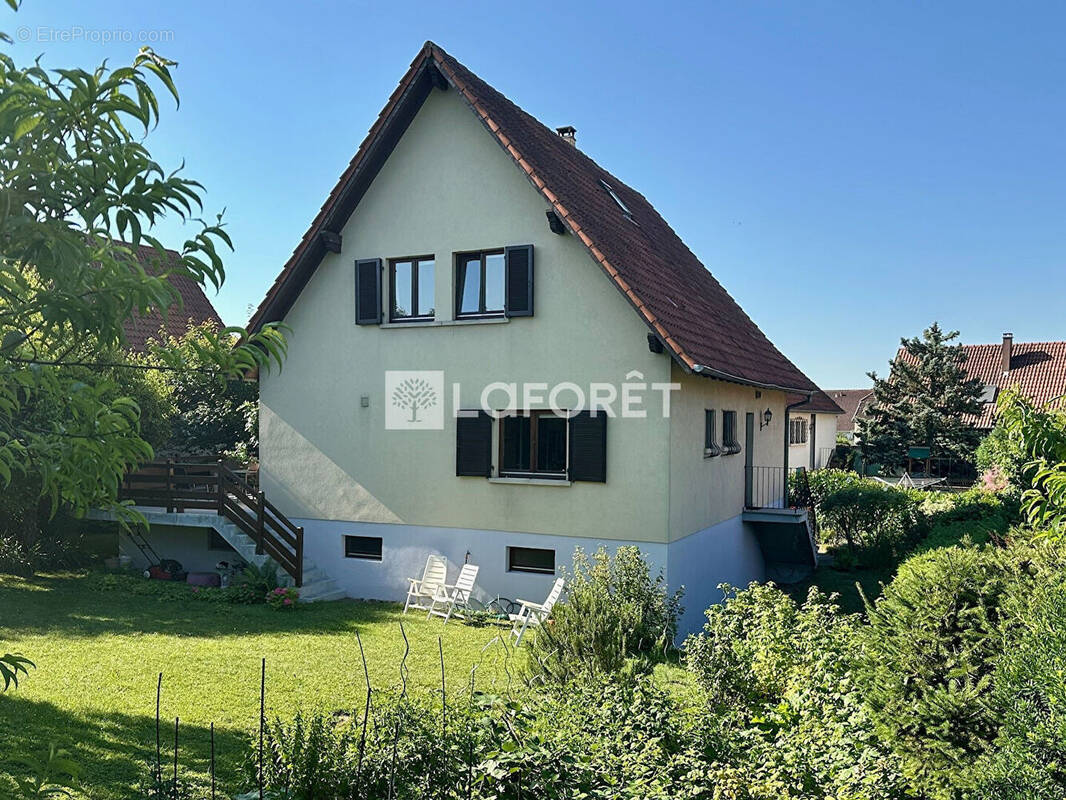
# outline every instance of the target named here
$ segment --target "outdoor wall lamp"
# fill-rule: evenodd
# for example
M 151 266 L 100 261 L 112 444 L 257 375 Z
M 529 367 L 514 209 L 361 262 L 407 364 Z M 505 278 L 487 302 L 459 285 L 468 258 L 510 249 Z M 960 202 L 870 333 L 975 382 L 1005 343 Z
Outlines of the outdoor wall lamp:
M 771 409 L 767 408 L 763 413 L 762 418 L 760 421 L 760 430 L 770 425 L 772 420 L 772 413 Z

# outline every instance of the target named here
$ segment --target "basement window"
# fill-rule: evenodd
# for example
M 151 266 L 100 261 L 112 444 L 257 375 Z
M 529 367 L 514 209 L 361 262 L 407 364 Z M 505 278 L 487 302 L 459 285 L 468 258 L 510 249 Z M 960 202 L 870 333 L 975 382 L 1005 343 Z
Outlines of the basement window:
M 351 535 L 344 535 L 344 557 L 382 561 L 382 538 Z
M 543 574 L 555 574 L 555 550 L 523 547 L 507 547 L 508 571 L 517 572 L 529 572 Z

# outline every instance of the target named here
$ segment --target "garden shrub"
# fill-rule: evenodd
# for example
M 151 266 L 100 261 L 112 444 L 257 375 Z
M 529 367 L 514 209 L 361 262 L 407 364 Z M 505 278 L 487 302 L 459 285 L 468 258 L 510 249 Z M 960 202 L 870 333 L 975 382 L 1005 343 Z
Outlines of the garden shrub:
M 664 656 L 676 638 L 683 588 L 670 595 L 661 572 L 653 579 L 648 565 L 637 546 L 622 546 L 611 556 L 604 546 L 589 558 L 580 547 L 574 551 L 572 575 L 568 576 L 565 600 L 555 605 L 550 623 L 540 626 L 530 641 L 529 668 L 536 678 L 561 682 L 582 673 L 609 673 L 619 671 L 628 660 L 636 657 L 647 662 Z
M 920 539 L 925 530 L 925 523 L 915 498 L 907 492 L 881 485 L 874 481 L 865 480 L 829 493 L 822 498 L 818 510 L 820 524 L 835 533 L 846 544 L 852 556 L 859 558 L 867 565 L 886 564 L 897 558 Z
M 1004 651 L 1004 638 L 1018 621 L 1010 611 L 1009 598 L 1029 595 L 1038 585 L 1059 582 L 1065 553 L 1050 542 L 1019 542 L 1006 549 L 994 547 L 953 547 L 934 550 L 907 560 L 876 602 L 868 606 L 869 625 L 863 630 L 864 654 L 861 678 L 879 736 L 893 749 L 912 788 L 923 797 L 951 800 L 975 789 L 979 776 L 973 765 L 987 754 L 1000 729 L 1004 708 L 997 700 L 995 676 L 999 658 Z
M 381 798 L 495 798 L 499 800 L 575 800 L 661 800 L 714 797 L 704 742 L 698 729 L 688 724 L 676 703 L 648 677 L 631 680 L 606 679 L 565 690 L 554 687 L 517 699 L 476 692 L 451 701 L 445 714 L 438 702 L 375 692 L 365 735 L 362 714 L 298 714 L 290 724 L 277 721 L 268 726 L 264 772 L 267 795 L 292 800 L 329 800 L 354 797 Z M 247 798 L 257 798 L 255 746 L 248 757 Z
M 848 549 L 835 552 L 837 568 L 892 566 L 913 550 L 957 544 L 968 536 L 973 543 L 983 543 L 1004 533 L 1020 519 L 1020 495 L 1016 489 L 994 492 L 976 488 L 957 493 L 891 487 L 853 473 L 829 469 L 810 472 L 808 478 L 824 544 L 848 544 Z
M 1008 611 L 1012 624 L 996 667 L 994 695 L 995 706 L 1002 709 L 1003 720 L 988 757 L 977 765 L 978 796 L 1006 800 L 1061 800 L 1066 797 L 1066 682 L 1062 679 L 1066 672 L 1066 590 L 1060 585 L 1043 585 L 1032 592 L 1013 596 Z
M 299 591 L 292 587 L 278 587 L 266 594 L 265 601 L 268 606 L 276 610 L 294 610 L 299 597 Z
M 841 615 L 832 598 L 812 589 L 802 606 L 773 586 L 753 584 L 744 590 L 729 589 L 726 603 L 708 609 L 705 629 L 686 643 L 686 664 L 704 691 L 708 703 L 706 723 L 714 729 L 718 746 L 711 768 L 716 777 L 716 797 L 744 799 L 790 797 L 877 800 L 903 797 L 901 778 L 889 751 L 878 739 L 856 678 L 858 616 Z
M 248 605 L 264 603 L 277 586 L 269 590 L 264 587 L 270 582 L 264 579 L 256 581 L 242 580 L 224 588 L 191 586 L 183 582 L 145 579 L 140 574 L 90 572 L 87 579 L 95 589 L 103 591 L 120 591 L 126 594 L 143 597 L 152 597 L 162 601 L 192 601 Z M 288 607 L 292 604 L 285 604 L 284 599 L 293 597 L 291 589 L 286 589 L 284 596 L 278 595 L 278 603 L 283 607 Z

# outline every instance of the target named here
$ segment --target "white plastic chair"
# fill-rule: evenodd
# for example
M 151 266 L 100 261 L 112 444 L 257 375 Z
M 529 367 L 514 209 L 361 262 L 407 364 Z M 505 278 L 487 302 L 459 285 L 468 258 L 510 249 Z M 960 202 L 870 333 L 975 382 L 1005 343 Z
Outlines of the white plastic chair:
M 564 578 L 557 578 L 545 602 L 540 604 L 520 599 L 515 601 L 522 605 L 518 614 L 509 614 L 509 619 L 513 623 L 511 635 L 515 637 L 514 646 L 518 647 L 528 627 L 538 627 L 550 617 L 551 610 L 561 595 L 564 585 Z
M 447 575 L 447 561 L 443 556 L 435 555 L 430 555 L 427 560 L 422 579 L 409 578 L 409 588 L 404 610 L 404 615 L 412 607 L 424 610 L 429 609 L 439 588 L 446 583 Z
M 469 603 L 479 569 L 478 565 L 464 564 L 454 585 L 445 585 L 438 587 L 435 595 L 431 602 L 427 617 L 434 615 L 443 617 L 445 625 L 453 614 L 459 617 L 463 617 L 462 610 L 469 609 Z

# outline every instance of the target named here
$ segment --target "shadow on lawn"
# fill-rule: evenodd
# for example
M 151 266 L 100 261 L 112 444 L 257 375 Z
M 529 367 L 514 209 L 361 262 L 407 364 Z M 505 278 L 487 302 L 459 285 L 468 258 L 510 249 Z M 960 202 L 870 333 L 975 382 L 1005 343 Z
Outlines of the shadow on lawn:
M 294 611 L 281 612 L 262 605 L 235 605 L 192 599 L 171 599 L 131 594 L 118 590 L 86 592 L 86 574 L 58 574 L 24 577 L 0 575 L 0 606 L 6 610 L 0 625 L 10 637 L 58 632 L 79 636 L 94 636 L 119 633 L 138 633 L 201 637 L 281 633 L 343 633 L 368 624 L 411 619 L 401 616 L 402 607 L 395 603 L 342 601 L 303 605 Z M 86 605 L 87 595 L 93 601 Z
M 0 770 L 19 775 L 8 763 L 14 758 L 47 750 L 49 744 L 54 743 L 68 750 L 82 769 L 81 791 L 94 798 L 125 798 L 140 796 L 134 792 L 151 775 L 156 759 L 154 716 L 128 714 L 117 710 L 104 713 L 71 714 L 50 703 L 22 699 L 14 691 L 0 696 Z M 220 796 L 232 796 L 221 792 L 237 790 L 243 782 L 242 768 L 250 750 L 250 736 L 238 730 L 215 728 L 216 773 Z M 210 727 L 183 724 L 179 725 L 179 781 L 201 787 L 208 786 L 210 751 Z M 173 773 L 174 719 L 161 721 L 163 776 L 168 779 Z M 252 718 L 249 729 L 256 724 Z

